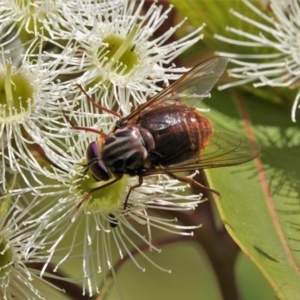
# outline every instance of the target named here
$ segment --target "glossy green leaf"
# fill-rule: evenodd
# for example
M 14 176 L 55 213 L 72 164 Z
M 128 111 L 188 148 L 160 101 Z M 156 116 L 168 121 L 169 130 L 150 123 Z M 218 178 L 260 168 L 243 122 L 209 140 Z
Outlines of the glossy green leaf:
M 139 300 L 137 299 L 150 300 L 159 300 L 172 299 L 176 300 L 183 299 L 196 300 L 200 299 L 213 300 L 222 300 L 218 285 L 213 272 L 204 252 L 199 250 L 199 245 L 191 243 L 184 243 L 163 247 L 161 253 L 147 252 L 147 256 L 154 260 L 161 266 L 170 266 L 172 271 L 171 273 L 162 272 L 148 263 L 140 256 L 135 257 L 147 270 L 143 272 L 137 268 L 131 261 L 123 266 L 118 273 L 118 280 L 124 299 Z M 114 300 L 118 299 L 118 294 L 115 285 L 106 300 Z M 199 274 L 206 274 L 204 276 Z
M 300 224 L 300 135 L 299 124 L 291 123 L 289 115 L 289 108 L 266 102 L 249 94 L 241 94 L 235 91 L 227 91 L 219 92 L 213 91 L 213 98 L 205 101 L 207 105 L 211 108 L 211 112 L 206 114 L 212 121 L 216 130 L 234 133 L 256 140 L 260 143 L 263 149 L 260 156 L 253 161 L 239 166 L 208 170 L 207 172 L 211 186 L 221 193 L 221 199 L 215 200 L 222 219 L 228 231 L 244 252 L 258 267 L 264 274 L 272 286 L 278 298 L 293 300 L 299 298 L 300 266 L 300 240 L 299 236 Z

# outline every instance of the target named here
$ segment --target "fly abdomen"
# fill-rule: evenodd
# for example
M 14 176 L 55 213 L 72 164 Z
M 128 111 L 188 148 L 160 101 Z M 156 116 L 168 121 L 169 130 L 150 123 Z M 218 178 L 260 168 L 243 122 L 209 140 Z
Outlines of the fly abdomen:
M 204 149 L 212 133 L 212 129 L 210 121 L 199 113 L 196 109 L 183 105 L 174 105 L 166 107 L 161 107 L 160 109 L 149 111 L 141 116 L 137 123 L 139 126 L 149 131 L 153 137 L 155 146 L 154 151 L 149 152 L 149 158 L 154 165 L 170 165 L 182 162 L 193 157 L 198 156 L 199 152 Z

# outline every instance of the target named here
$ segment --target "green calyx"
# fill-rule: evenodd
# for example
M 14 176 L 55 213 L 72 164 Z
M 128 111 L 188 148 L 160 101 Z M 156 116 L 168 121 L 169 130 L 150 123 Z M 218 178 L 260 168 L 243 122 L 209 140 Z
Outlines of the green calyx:
M 0 278 L 3 278 L 7 276 L 7 274 L 9 274 L 12 268 L 12 262 L 13 254 L 11 249 L 8 244 L 8 243 L 5 239 L 0 237 Z
M 19 7 L 20 10 L 24 10 L 29 5 L 28 13 L 24 15 L 24 17 L 17 21 L 17 25 L 19 28 L 19 36 L 20 40 L 25 47 L 29 46 L 34 39 L 36 39 L 35 46 L 41 39 L 41 37 L 45 37 L 49 38 L 50 36 L 48 32 L 45 28 L 43 24 L 44 22 L 51 23 L 47 18 L 47 13 L 39 6 L 44 4 L 37 5 L 37 2 L 34 0 L 27 0 L 17 1 L 15 0 L 15 4 Z M 35 53 L 39 52 L 38 47 L 31 47 L 31 53 Z M 46 39 L 43 39 L 43 48 L 47 43 Z
M 74 178 L 74 182 L 76 182 L 76 186 L 73 188 L 78 192 L 75 194 L 79 195 L 80 201 L 93 189 L 100 188 L 92 193 L 89 196 L 81 205 L 85 206 L 86 209 L 92 212 L 95 211 L 100 211 L 105 214 L 111 213 L 117 210 L 123 206 L 124 200 L 126 195 L 128 180 L 126 176 L 116 182 L 115 183 L 104 188 L 100 187 L 109 182 L 107 181 L 96 181 L 90 173 L 85 176 L 81 178 L 80 174 L 76 175 L 76 178 Z M 78 183 L 78 178 L 80 178 Z
M 114 34 L 112 34 L 103 39 L 102 43 L 107 45 L 101 46 L 98 50 L 99 55 L 99 59 L 103 59 L 103 52 L 105 52 L 104 58 L 107 60 L 103 64 L 105 65 L 110 64 L 114 67 L 118 65 L 123 66 L 119 68 L 118 67 L 117 72 L 121 72 L 123 75 L 128 73 L 134 66 L 138 64 L 139 58 L 138 54 L 135 50 L 135 46 L 133 42 L 136 33 L 138 29 L 138 26 L 134 26 L 133 28 L 126 38 L 124 38 Z
M 12 121 L 16 121 L 18 115 L 22 115 L 30 110 L 33 100 L 33 89 L 27 78 L 24 77 L 24 75 L 16 73 L 12 73 L 12 64 L 7 64 L 6 68 L 6 72 L 0 76 L 0 121 L 6 121 L 10 118 L 12 118 L 11 122 Z

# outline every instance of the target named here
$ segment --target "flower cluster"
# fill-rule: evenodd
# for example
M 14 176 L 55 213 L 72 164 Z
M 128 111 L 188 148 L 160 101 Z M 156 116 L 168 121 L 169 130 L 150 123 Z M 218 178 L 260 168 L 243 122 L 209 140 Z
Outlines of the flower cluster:
M 298 0 L 279 1 L 275 0 L 268 1 L 268 8 L 264 12 L 247 0 L 242 0 L 247 8 L 255 14 L 255 19 L 234 10 L 230 12 L 247 26 L 255 28 L 251 31 L 243 30 L 239 28 L 227 27 L 227 31 L 239 37 L 239 39 L 235 39 L 215 34 L 215 38 L 238 47 L 247 49 L 248 53 L 241 49 L 241 53 L 218 52 L 218 54 L 229 57 L 237 66 L 228 71 L 229 76 L 239 79 L 237 81 L 223 85 L 219 88 L 222 89 L 251 82 L 255 82 L 254 87 L 268 86 L 273 87 L 287 87 L 293 89 L 298 89 L 292 109 L 292 121 L 296 122 L 296 112 L 300 96 L 299 81 L 300 75 L 299 36 L 300 4 Z M 258 30 L 258 34 L 254 33 Z
M 102 132 L 106 133 L 115 125 L 117 115 L 125 115 L 161 89 L 156 82 L 177 79 L 185 70 L 174 66 L 168 67 L 174 58 L 200 39 L 200 28 L 173 43 L 165 43 L 183 23 L 169 29 L 161 36 L 153 37 L 154 33 L 163 24 L 171 9 L 164 11 L 154 3 L 145 12 L 143 1 L 62 1 L 13 1 L 3 0 L 0 5 L 0 157 L 1 161 L 0 194 L 0 271 L 1 299 L 49 299 L 47 289 L 39 289 L 40 282 L 54 288 L 53 280 L 58 278 L 62 268 L 68 275 L 62 279 L 72 283 L 76 281 L 64 266 L 73 261 L 81 260 L 81 273 L 75 279 L 82 287 L 83 294 L 92 295 L 100 291 L 100 272 L 105 279 L 106 272 L 112 269 L 116 258 L 112 256 L 115 249 L 120 259 L 127 253 L 137 266 L 143 269 L 131 253 L 132 249 L 147 257 L 133 241 L 132 236 L 136 236 L 151 249 L 159 251 L 152 243 L 151 228 L 159 228 L 171 233 L 190 235 L 197 226 L 189 227 L 177 225 L 175 220 L 161 217 L 153 212 L 164 210 L 192 210 L 200 203 L 199 195 L 185 196 L 181 192 L 187 186 L 163 175 L 147 177 L 142 185 L 131 192 L 124 210 L 124 202 L 129 189 L 138 183 L 135 177 L 125 177 L 103 190 L 87 168 L 86 150 L 91 142 L 97 140 Z M 97 103 L 90 102 L 78 86 L 88 93 Z M 55 292 L 63 293 L 63 285 Z M 136 223 L 144 232 L 137 230 Z

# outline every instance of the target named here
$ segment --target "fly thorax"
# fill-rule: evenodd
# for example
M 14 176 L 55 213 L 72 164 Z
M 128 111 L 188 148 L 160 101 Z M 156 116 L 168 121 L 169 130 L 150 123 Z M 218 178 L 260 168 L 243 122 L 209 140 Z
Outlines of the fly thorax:
M 137 170 L 143 167 L 145 161 L 148 155 L 147 147 L 152 147 L 149 135 L 145 132 L 141 132 L 138 127 L 132 126 L 126 126 L 118 129 L 114 132 L 109 133 L 107 137 L 103 146 L 103 153 L 102 159 L 107 166 L 114 172 L 121 173 L 132 173 L 131 170 Z M 144 137 L 145 135 L 146 143 Z

